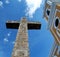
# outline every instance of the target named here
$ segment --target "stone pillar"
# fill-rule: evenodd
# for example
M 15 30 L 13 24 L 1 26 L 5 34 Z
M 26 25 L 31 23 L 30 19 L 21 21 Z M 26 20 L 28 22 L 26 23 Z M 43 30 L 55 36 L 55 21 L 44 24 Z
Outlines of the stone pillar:
M 27 28 L 28 30 L 27 25 L 27 20 L 23 18 L 24 19 L 21 19 L 18 31 L 15 43 L 12 54 L 12 57 L 30 57 L 29 54 L 29 50 L 28 37 L 28 33 Z

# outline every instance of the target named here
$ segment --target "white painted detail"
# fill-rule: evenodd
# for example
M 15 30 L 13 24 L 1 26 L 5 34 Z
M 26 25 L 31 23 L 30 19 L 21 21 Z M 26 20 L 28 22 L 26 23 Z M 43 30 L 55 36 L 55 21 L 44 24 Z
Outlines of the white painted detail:
M 56 55 L 52 57 L 58 57 Z
M 47 2 L 50 6 L 52 3 L 51 1 L 47 1 Z
M 51 9 L 50 14 L 48 20 L 48 29 L 50 29 L 52 27 L 54 19 L 55 14 L 55 10 L 56 4 L 53 2 L 51 6 Z
M 58 46 L 58 49 L 57 54 L 60 55 L 60 46 Z
M 60 34 L 57 29 L 56 32 L 60 39 Z

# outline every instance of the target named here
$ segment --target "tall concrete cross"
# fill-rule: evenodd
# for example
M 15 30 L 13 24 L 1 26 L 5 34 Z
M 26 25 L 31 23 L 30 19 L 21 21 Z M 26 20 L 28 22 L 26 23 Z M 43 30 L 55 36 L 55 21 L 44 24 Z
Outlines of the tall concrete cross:
M 24 18 L 26 17 L 22 18 L 20 22 L 16 21 L 7 21 L 6 23 L 6 27 L 12 29 L 18 29 L 18 33 L 17 34 L 15 43 L 12 54 L 12 57 L 30 57 L 29 54 L 29 50 L 28 37 L 28 31 L 26 30 L 31 29 L 40 29 L 41 27 L 41 26 L 40 22 L 28 22 L 26 18 Z

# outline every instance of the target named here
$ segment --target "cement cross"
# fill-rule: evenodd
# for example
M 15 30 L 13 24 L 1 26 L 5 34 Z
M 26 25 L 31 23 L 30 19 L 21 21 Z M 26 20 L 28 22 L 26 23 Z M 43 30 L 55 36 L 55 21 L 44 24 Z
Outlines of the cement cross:
M 15 43 L 14 48 L 12 53 L 12 57 L 30 57 L 29 54 L 29 50 L 28 37 L 28 31 L 26 30 L 31 29 L 40 29 L 41 27 L 41 26 L 40 22 L 28 22 L 26 18 L 22 18 L 20 22 L 16 21 L 8 21 L 6 22 L 6 26 L 9 30 L 9 28 L 12 29 L 18 29 L 18 33 L 17 34 Z

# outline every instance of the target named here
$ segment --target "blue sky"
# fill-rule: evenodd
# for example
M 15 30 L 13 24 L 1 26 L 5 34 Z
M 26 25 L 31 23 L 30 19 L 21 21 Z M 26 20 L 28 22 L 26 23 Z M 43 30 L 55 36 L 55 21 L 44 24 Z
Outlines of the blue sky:
M 41 22 L 42 25 L 40 30 L 28 30 L 28 35 L 29 45 L 30 53 L 30 57 L 49 57 L 49 54 L 54 41 L 54 39 L 51 33 L 47 28 L 47 23 L 45 19 L 43 18 L 44 4 L 45 0 L 35 0 L 37 1 L 33 0 L 0 0 L 0 57 L 11 57 L 12 52 L 14 44 L 15 38 L 16 40 L 16 35 L 18 30 L 16 29 L 7 29 L 6 26 L 6 21 L 11 20 L 18 20 L 16 21 L 20 20 L 21 17 L 26 16 L 28 21 L 37 21 Z

